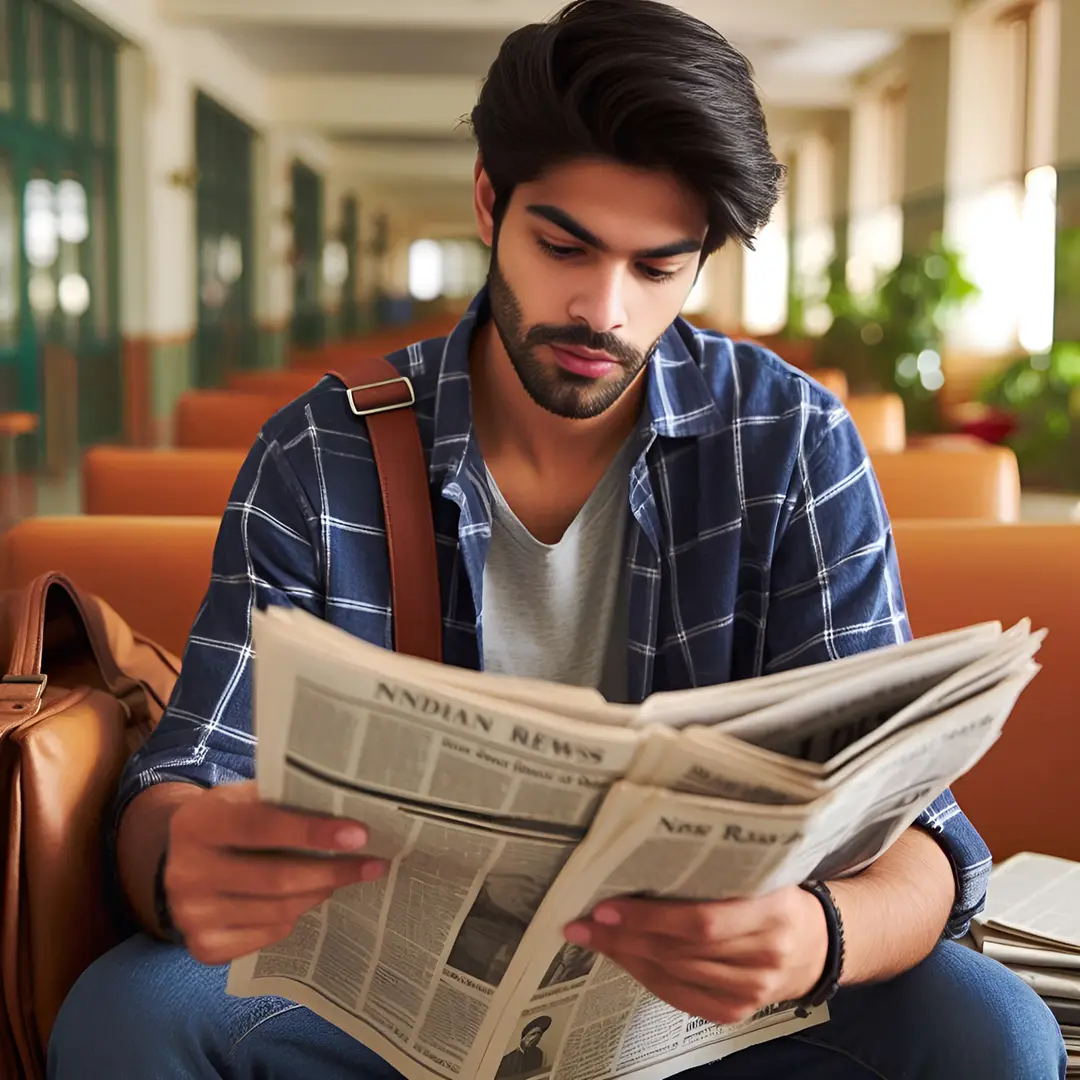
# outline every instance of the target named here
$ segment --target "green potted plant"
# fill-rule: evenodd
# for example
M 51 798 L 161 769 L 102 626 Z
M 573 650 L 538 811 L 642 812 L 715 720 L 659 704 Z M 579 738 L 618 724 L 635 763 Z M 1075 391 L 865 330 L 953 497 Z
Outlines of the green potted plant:
M 881 277 L 868 297 L 853 294 L 846 281 L 846 266 L 836 259 L 829 269 L 829 286 L 824 300 L 832 315 L 832 325 L 819 340 L 815 361 L 821 366 L 843 368 L 854 392 L 896 392 L 904 398 L 910 430 L 927 431 L 940 429 L 938 395 L 944 384 L 941 355 L 942 338 L 951 320 L 979 290 L 963 271 L 961 256 L 936 236 L 927 252 L 904 254 L 896 267 Z
M 1080 492 L 1080 342 L 1062 342 L 1054 345 L 1048 353 L 1022 357 L 988 379 L 979 396 L 981 402 L 1010 415 L 1014 428 L 1005 441 L 1017 455 L 1023 483 L 1028 486 Z

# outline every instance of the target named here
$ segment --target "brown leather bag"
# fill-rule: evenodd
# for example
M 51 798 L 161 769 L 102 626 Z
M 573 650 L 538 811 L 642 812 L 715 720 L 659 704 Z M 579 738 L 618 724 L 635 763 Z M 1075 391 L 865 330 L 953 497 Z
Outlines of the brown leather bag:
M 0 648 L 12 658 L 0 686 L 0 820 L 8 839 L 0 898 L 0 1076 L 6 1080 L 44 1080 L 48 1037 L 62 1002 L 81 972 L 117 941 L 105 885 L 102 827 L 125 763 L 160 719 L 179 673 L 180 660 L 130 628 L 104 601 L 85 593 L 59 572 L 40 576 L 20 591 L 0 596 Z M 345 382 L 353 412 L 366 418 L 380 477 L 389 545 L 395 649 L 435 660 L 441 659 L 441 619 L 434 535 L 426 467 L 414 415 L 412 386 L 385 360 L 374 358 L 350 364 Z
M 180 660 L 136 633 L 103 601 L 88 595 L 60 573 L 48 573 L 0 599 L 3 641 L 12 659 L 0 686 L 0 793 L 3 797 L 2 823 L 8 839 L 3 866 L 3 891 L 0 901 L 0 970 L 2 977 L 3 1022 L 0 1026 L 0 1075 L 10 1079 L 43 1077 L 47 1039 L 62 1001 L 81 972 L 117 940 L 106 899 L 101 824 L 127 758 L 160 718 L 179 672 Z

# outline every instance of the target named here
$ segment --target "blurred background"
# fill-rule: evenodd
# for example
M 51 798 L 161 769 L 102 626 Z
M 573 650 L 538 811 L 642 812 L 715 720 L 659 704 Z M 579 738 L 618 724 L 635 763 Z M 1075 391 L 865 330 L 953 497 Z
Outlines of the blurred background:
M 191 395 L 209 391 L 298 393 L 305 375 L 270 384 L 263 376 L 324 364 L 344 342 L 383 349 L 448 327 L 486 277 L 487 252 L 475 239 L 470 204 L 474 143 L 461 123 L 505 34 L 558 8 L 553 0 L 0 0 L 0 423 L 4 521 L 82 509 L 80 462 L 91 446 L 166 447 L 178 443 L 178 410 Z M 713 23 L 747 53 L 755 67 L 776 150 L 791 170 L 786 197 L 752 253 L 730 247 L 710 260 L 686 308 L 692 321 L 766 343 L 855 402 L 885 406 L 892 428 L 879 447 L 870 418 L 864 433 L 872 450 L 1002 444 L 1016 457 L 1024 517 L 1069 518 L 1080 501 L 1080 109 L 1080 0 L 685 0 L 677 5 Z

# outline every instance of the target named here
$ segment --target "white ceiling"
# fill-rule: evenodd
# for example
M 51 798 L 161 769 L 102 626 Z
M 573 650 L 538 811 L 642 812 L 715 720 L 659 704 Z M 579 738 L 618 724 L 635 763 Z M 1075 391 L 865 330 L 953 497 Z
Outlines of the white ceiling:
M 402 174 L 414 175 L 421 166 L 444 183 L 457 176 L 464 182 L 471 174 L 467 132 L 459 123 L 472 107 L 479 83 L 510 29 L 551 16 L 563 0 L 157 0 L 161 12 L 174 23 L 210 28 L 256 68 L 271 76 L 275 111 L 284 126 L 317 131 L 336 142 L 356 164 L 390 177 L 400 161 Z M 792 110 L 843 108 L 850 102 L 857 74 L 895 50 L 909 33 L 940 31 L 950 26 L 964 0 L 671 0 L 677 6 L 713 24 L 749 57 L 770 115 Z
M 393 4 L 383 0 L 159 0 L 160 10 L 173 20 L 195 22 L 385 27 L 431 30 L 456 29 L 507 31 L 521 25 L 547 18 L 561 6 L 559 0 L 398 0 Z M 675 0 L 676 5 L 734 36 L 750 33 L 807 33 L 839 29 L 865 29 L 884 28 L 910 32 L 943 29 L 949 25 L 964 0 Z
M 222 24 L 217 29 L 230 45 L 267 73 L 293 75 L 319 73 L 329 75 L 361 74 L 482 76 L 496 56 L 506 33 L 500 30 L 424 29 L 378 26 L 363 27 L 293 26 L 253 23 L 248 25 Z M 901 36 L 889 29 L 839 29 L 802 35 L 768 35 L 744 33 L 732 42 L 749 57 L 762 78 L 772 71 L 815 76 L 849 77 L 894 50 Z

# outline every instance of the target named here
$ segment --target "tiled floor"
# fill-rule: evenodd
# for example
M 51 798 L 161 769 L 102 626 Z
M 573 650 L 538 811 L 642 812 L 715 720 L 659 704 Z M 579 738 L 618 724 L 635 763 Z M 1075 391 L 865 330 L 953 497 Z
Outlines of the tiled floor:
M 1080 494 L 1066 495 L 1061 494 L 1032 492 L 1023 494 L 1021 498 L 1021 515 L 1023 520 L 1040 521 L 1080 521 Z

